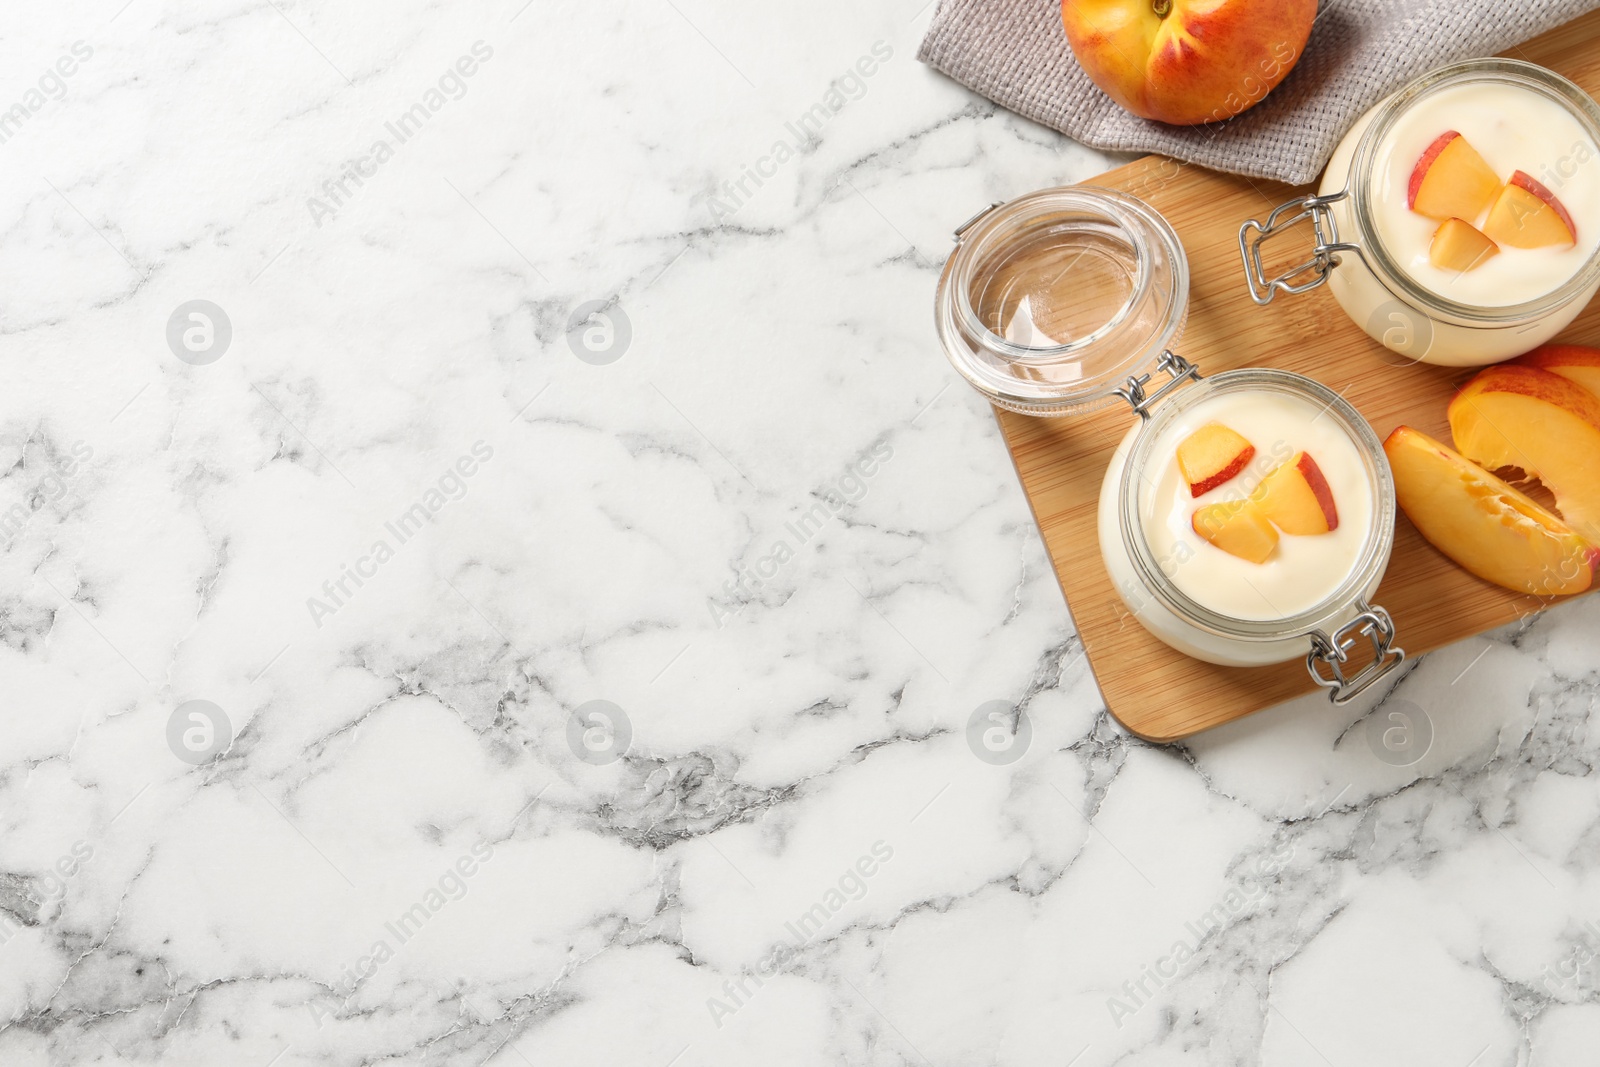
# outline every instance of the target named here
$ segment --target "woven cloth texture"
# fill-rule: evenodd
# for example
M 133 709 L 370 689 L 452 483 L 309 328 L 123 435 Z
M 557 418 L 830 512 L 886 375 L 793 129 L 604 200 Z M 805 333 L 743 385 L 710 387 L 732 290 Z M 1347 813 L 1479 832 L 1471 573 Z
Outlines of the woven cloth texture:
M 1254 107 L 1228 121 L 1196 127 L 1176 127 L 1141 119 L 1123 110 L 1092 83 L 1074 59 L 1061 22 L 1059 0 L 941 0 L 918 54 L 922 61 L 996 103 L 1097 149 L 1159 153 L 1221 171 L 1305 185 L 1321 171 L 1346 129 L 1373 104 L 1422 73 L 1449 62 L 1515 50 L 1517 44 L 1600 6 L 1600 0 L 1323 0 L 1303 57 L 1285 80 Z

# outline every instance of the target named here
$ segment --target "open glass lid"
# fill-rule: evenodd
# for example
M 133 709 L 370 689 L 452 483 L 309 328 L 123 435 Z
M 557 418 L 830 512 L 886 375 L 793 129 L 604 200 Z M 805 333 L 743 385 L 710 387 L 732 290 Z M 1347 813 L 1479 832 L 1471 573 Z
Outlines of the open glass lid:
M 1086 412 L 1122 397 L 1140 406 L 1140 386 L 1159 364 L 1173 370 L 1164 354 L 1182 329 L 1188 302 L 1188 267 L 1181 243 L 1169 224 L 1144 202 L 1121 192 L 1093 187 L 1065 187 L 1035 192 L 990 208 L 957 230 L 957 244 L 944 269 L 935 306 L 941 343 L 954 366 L 973 387 L 999 407 L 1027 414 L 1056 416 Z

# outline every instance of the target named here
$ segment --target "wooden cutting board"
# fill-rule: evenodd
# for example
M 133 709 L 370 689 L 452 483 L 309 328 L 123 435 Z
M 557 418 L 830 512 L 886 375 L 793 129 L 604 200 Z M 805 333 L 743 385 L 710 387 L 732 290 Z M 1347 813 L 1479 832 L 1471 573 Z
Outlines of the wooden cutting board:
M 1326 287 L 1259 308 L 1248 298 L 1236 236 L 1241 224 L 1308 190 L 1220 174 L 1160 157 L 1147 157 L 1092 180 L 1140 196 L 1173 224 L 1190 258 L 1192 289 L 1188 325 L 1176 349 L 1208 374 L 1245 366 L 1275 366 L 1308 375 L 1345 395 L 1383 438 L 1401 422 L 1449 442 L 1446 407 L 1455 390 L 1473 371 L 1414 364 L 1385 350 L 1347 318 Z M 1096 503 L 1109 458 L 1134 417 L 1120 404 L 1086 417 L 1045 419 L 995 411 L 1108 708 L 1133 734 L 1155 741 L 1173 741 L 1317 689 L 1300 659 L 1268 668 L 1227 668 L 1183 656 L 1148 633 L 1128 612 L 1103 567 L 1096 528 Z M 1411 657 L 1524 617 L 1552 601 L 1499 589 L 1466 573 L 1425 542 L 1401 514 L 1392 558 L 1375 600 L 1393 615 L 1399 643 Z M 1600 97 L 1600 12 L 1595 12 L 1504 53 L 1554 69 Z M 1600 345 L 1599 300 L 1562 334 L 1560 340 Z M 1285 258 L 1311 246 L 1303 233 L 1275 240 Z

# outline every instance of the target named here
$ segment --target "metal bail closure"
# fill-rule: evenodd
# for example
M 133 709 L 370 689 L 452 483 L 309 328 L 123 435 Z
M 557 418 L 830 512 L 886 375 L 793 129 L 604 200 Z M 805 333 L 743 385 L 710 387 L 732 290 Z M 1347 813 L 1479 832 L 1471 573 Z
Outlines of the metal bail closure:
M 1199 381 L 1202 376 L 1197 366 L 1169 350 L 1165 350 L 1151 374 L 1131 375 L 1126 379 L 1122 388 L 1114 390 L 1112 395 L 1119 396 L 1126 400 L 1140 417 L 1147 420 L 1151 417 L 1150 411 L 1159 400 L 1186 381 Z M 1152 393 L 1147 394 L 1145 388 L 1155 371 L 1165 371 L 1170 379 Z
M 1348 189 L 1325 196 L 1306 196 L 1286 203 L 1275 209 L 1264 222 L 1248 219 L 1239 230 L 1239 242 L 1251 298 L 1257 305 L 1266 306 L 1278 291 L 1293 294 L 1303 293 L 1323 284 L 1339 261 L 1337 253 L 1349 251 L 1361 257 L 1362 251 L 1358 245 L 1341 242 L 1331 205 L 1348 197 Z M 1311 220 L 1316 242 L 1311 257 L 1272 279 L 1266 276 L 1261 247 L 1268 239 L 1307 219 Z
M 1393 645 L 1395 631 L 1392 619 L 1385 609 L 1357 601 L 1360 614 L 1336 631 L 1331 639 L 1319 630 L 1311 634 L 1312 649 L 1306 659 L 1307 669 L 1318 685 L 1329 690 L 1329 700 L 1336 705 L 1346 704 L 1405 661 L 1404 650 Z M 1374 660 L 1354 676 L 1347 678 L 1344 668 L 1357 635 L 1365 635 L 1371 643 Z
M 956 241 L 960 242 L 968 230 L 997 209 L 1003 206 L 1003 201 L 994 201 L 987 207 L 981 209 L 954 230 L 953 236 Z

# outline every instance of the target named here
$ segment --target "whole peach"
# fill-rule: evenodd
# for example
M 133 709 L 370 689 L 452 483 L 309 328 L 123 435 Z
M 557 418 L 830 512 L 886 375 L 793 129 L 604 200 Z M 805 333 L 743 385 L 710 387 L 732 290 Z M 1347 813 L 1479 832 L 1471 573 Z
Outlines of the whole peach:
M 1229 118 L 1255 105 L 1278 85 L 1299 60 L 1316 17 L 1317 0 L 1062 0 L 1062 21 L 1076 58 L 1093 82 L 1125 109 L 1141 117 L 1186 126 Z

